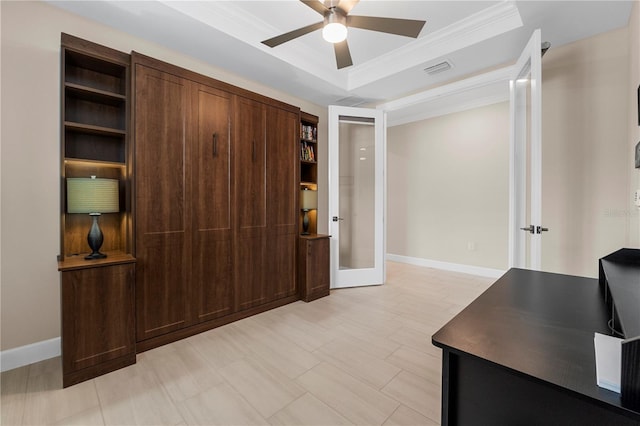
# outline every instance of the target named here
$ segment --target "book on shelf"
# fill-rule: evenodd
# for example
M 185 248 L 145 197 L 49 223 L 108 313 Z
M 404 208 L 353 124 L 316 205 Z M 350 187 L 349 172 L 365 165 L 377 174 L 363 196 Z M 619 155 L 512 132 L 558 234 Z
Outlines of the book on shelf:
M 307 125 L 302 125 L 301 128 L 301 139 L 307 140 L 310 141 L 315 141 L 317 136 L 317 128 L 313 126 Z
M 315 161 L 315 155 L 313 147 L 309 145 L 305 142 L 301 142 L 301 152 L 300 156 L 301 160 L 306 161 Z

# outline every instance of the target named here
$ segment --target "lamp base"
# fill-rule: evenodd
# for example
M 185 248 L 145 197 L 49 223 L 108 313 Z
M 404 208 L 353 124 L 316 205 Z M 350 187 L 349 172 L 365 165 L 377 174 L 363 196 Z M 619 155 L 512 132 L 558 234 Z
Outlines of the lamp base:
M 308 229 L 309 227 L 309 218 L 308 214 L 309 210 L 307 209 L 303 209 L 304 214 L 303 217 L 303 224 L 302 222 L 303 227 L 303 231 L 301 235 L 309 235 Z
M 103 242 L 103 234 L 98 224 L 99 213 L 91 213 L 90 215 L 93 219 L 91 227 L 87 237 L 88 245 L 92 249 L 92 253 L 86 256 L 85 255 L 85 260 L 100 259 L 106 258 L 107 255 L 99 252 Z
M 84 257 L 85 260 L 102 259 L 107 257 L 107 255 L 99 252 L 94 252 Z

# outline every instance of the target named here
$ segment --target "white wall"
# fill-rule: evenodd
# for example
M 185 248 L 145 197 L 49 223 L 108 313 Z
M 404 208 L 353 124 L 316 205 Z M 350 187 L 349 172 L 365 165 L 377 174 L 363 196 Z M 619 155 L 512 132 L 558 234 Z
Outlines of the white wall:
M 509 103 L 500 103 L 480 108 L 389 128 L 387 150 L 388 174 L 388 197 L 387 250 L 389 254 L 503 270 L 507 268 L 508 220 L 509 136 Z
M 20 1 L 1 1 L 0 5 L 1 25 L 1 137 L 0 141 L 1 169 L 1 282 L 1 351 L 60 336 L 59 281 L 56 260 L 59 248 L 60 104 L 60 33 L 65 32 L 125 52 L 133 50 L 298 106 L 320 118 L 319 139 L 321 165 L 319 169 L 319 231 L 326 230 L 327 181 L 326 160 L 326 109 L 237 76 L 189 57 L 74 15 L 42 2 Z

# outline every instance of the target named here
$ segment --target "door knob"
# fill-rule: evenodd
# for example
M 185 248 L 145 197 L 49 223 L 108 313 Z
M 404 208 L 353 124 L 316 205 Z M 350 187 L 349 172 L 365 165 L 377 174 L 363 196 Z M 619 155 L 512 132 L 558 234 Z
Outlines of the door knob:
M 534 234 L 536 230 L 534 226 L 535 225 L 531 225 L 528 227 L 524 227 L 519 229 L 530 232 L 532 234 Z
M 519 228 L 522 230 L 527 231 L 532 234 L 541 234 L 542 232 L 546 232 L 550 229 L 540 226 L 529 225 L 528 227 Z

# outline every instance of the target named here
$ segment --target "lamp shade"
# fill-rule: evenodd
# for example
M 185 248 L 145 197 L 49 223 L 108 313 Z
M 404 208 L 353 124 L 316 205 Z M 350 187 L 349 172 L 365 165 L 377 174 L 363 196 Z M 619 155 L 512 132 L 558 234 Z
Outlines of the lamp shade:
M 310 210 L 317 209 L 317 191 L 307 189 L 303 189 L 300 193 L 300 208 L 303 210 Z
M 119 182 L 117 179 L 93 178 L 67 178 L 67 213 L 113 213 L 119 211 Z

